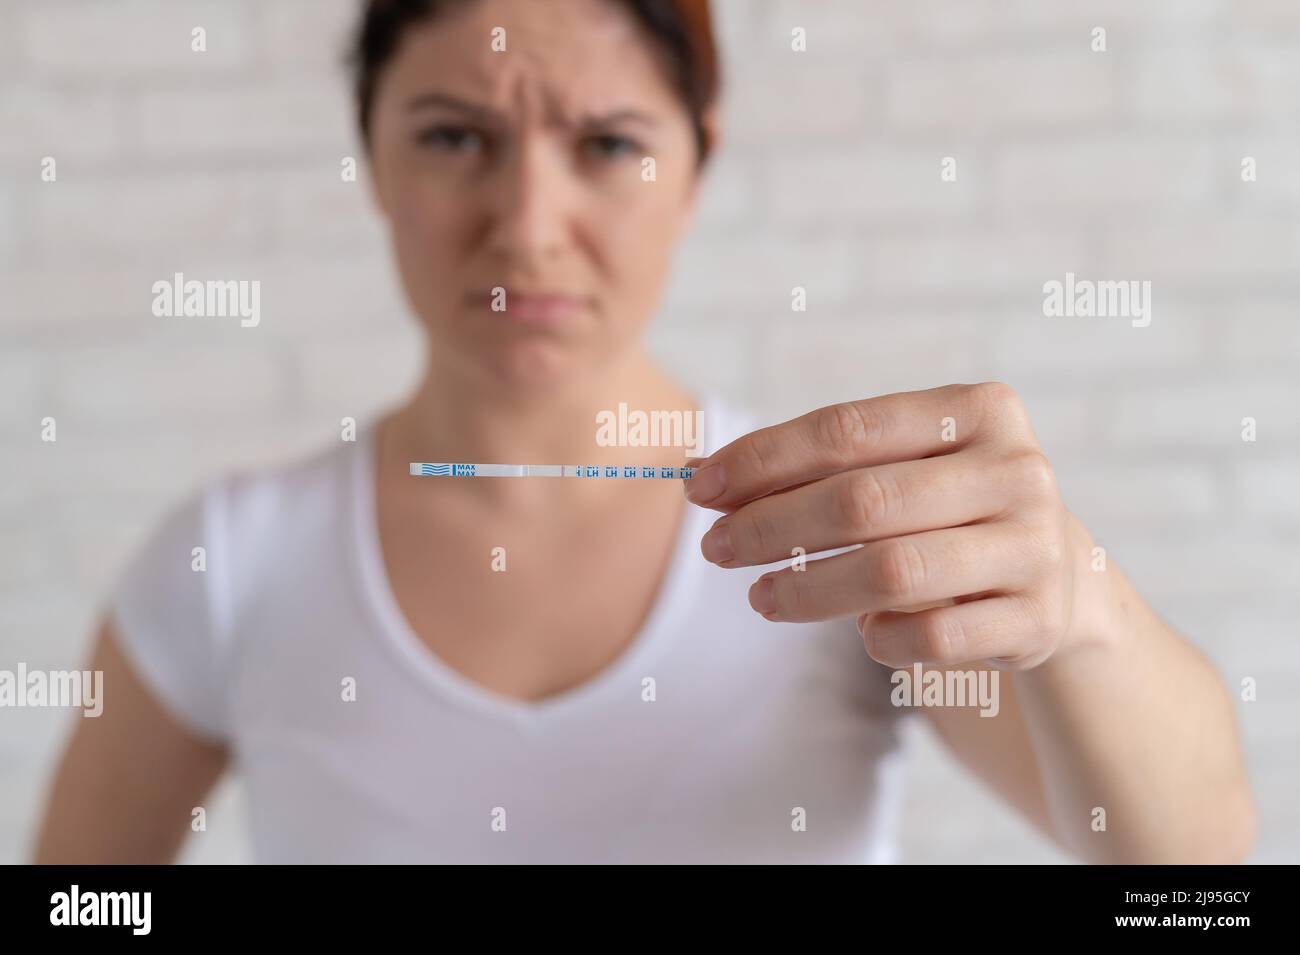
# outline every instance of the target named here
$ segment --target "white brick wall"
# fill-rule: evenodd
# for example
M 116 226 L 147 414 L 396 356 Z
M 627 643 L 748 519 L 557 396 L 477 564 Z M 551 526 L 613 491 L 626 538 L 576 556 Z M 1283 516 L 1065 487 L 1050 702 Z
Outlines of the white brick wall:
M 1256 676 L 1261 699 L 1238 707 L 1265 820 L 1257 861 L 1296 861 L 1300 847 L 1300 456 L 1300 2 L 1286 0 L 719 0 L 727 102 L 723 148 L 649 340 L 685 380 L 752 402 L 775 421 L 839 399 L 999 377 L 1020 388 L 1070 504 L 1167 619 L 1212 656 L 1231 684 Z M 268 463 L 326 440 L 343 414 L 363 415 L 402 394 L 419 371 L 419 346 L 363 183 L 340 183 L 339 159 L 357 153 L 339 57 L 355 4 L 343 0 L 0 0 L 0 659 L 73 666 L 81 657 L 110 577 L 168 504 L 216 470 Z M 918 726 L 904 838 L 908 860 L 1058 861 L 1062 858 L 958 770 Z M 35 711 L 0 717 L 0 862 L 22 859 L 66 722 Z M 262 281 L 262 326 L 152 318 L 151 282 L 177 271 Z M 1121 319 L 1044 319 L 1041 286 L 1070 270 L 1082 278 L 1152 280 L 1154 321 L 1142 330 Z M 230 782 L 212 802 L 208 832 L 189 846 L 186 859 L 245 860 L 240 786 Z M 38 442 L 42 416 L 59 418 L 58 445 Z M 793 285 L 808 289 L 808 312 L 788 311 Z M 57 157 L 58 183 L 40 182 L 39 161 Z M 1089 52 L 1090 30 L 1107 28 L 1108 53 Z M 1258 442 L 1240 442 L 1240 418 L 1258 419 Z M 808 30 L 808 53 L 788 50 L 793 26 Z M 958 182 L 939 182 L 942 157 L 957 158 Z M 1240 181 L 1241 157 L 1257 158 L 1259 181 Z M 193 26 L 207 29 L 208 53 L 189 51 Z M 93 460 L 93 483 L 70 465 Z
M 17 9 L 15 34 L 20 38 L 20 61 L 42 79 L 129 80 L 142 84 L 203 74 L 230 75 L 251 66 L 254 41 L 250 11 L 256 6 L 246 0 L 113 0 L 62 0 L 52 3 L 10 2 Z M 199 57 L 191 51 L 191 30 L 202 27 L 206 31 L 207 51 Z

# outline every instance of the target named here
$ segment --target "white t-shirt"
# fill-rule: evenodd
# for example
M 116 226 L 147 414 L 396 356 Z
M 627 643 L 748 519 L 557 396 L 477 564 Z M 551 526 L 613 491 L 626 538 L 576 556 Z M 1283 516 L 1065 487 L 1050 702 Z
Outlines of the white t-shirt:
M 109 607 L 125 653 L 145 682 L 182 726 L 227 743 L 246 785 L 255 859 L 264 862 L 890 862 L 901 808 L 900 711 L 889 704 L 889 672 L 868 658 L 851 617 L 823 624 L 771 624 L 749 608 L 746 591 L 761 569 L 725 570 L 703 560 L 698 542 L 718 513 L 690 506 L 666 579 L 640 634 L 614 663 L 581 686 L 535 704 L 490 692 L 441 661 L 410 629 L 388 585 L 375 526 L 373 423 L 347 441 L 272 471 L 225 474 L 172 510 L 120 577 Z M 761 424 L 711 394 L 702 399 L 705 454 Z M 192 550 L 206 550 L 206 571 L 194 571 Z M 347 678 L 355 680 L 355 699 L 345 700 Z M 653 678 L 654 700 L 646 700 L 645 678 Z

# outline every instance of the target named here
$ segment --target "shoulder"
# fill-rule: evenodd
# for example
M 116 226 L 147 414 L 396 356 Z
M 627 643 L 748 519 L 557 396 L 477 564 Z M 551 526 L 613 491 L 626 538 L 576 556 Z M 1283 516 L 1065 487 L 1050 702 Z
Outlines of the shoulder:
M 350 506 L 355 473 L 368 445 L 369 429 L 358 434 L 358 441 L 320 446 L 268 467 L 227 469 L 177 497 L 149 526 L 116 579 L 116 609 L 120 618 L 154 615 L 175 626 L 202 614 L 216 636 L 228 631 L 235 605 L 286 566 L 302 566 L 302 556 L 321 552 L 326 535 L 336 533 L 354 509 Z
M 155 556 L 170 565 L 175 549 L 183 544 L 187 564 L 193 547 L 203 547 L 210 564 L 214 556 L 248 559 L 256 551 L 271 551 L 297 531 L 342 517 L 355 477 L 369 444 L 370 428 L 358 433 L 357 441 L 318 446 L 274 465 L 257 468 L 230 468 L 208 478 L 175 498 L 152 523 L 134 552 L 137 565 Z
M 157 517 L 118 574 L 106 606 L 117 640 L 132 668 L 182 725 L 205 737 L 224 740 L 230 734 L 229 690 L 240 608 L 276 577 L 277 570 L 299 556 L 286 549 L 309 539 L 308 529 L 326 527 L 335 515 L 351 512 L 342 506 L 349 468 L 362 443 L 323 447 L 271 468 L 228 470 L 181 495 Z
M 226 471 L 182 495 L 154 522 L 118 574 L 106 606 L 119 641 L 133 667 L 184 723 L 218 739 L 227 733 L 229 715 L 225 710 L 226 685 L 242 613 L 289 567 L 310 574 L 309 562 L 335 550 L 328 537 L 348 515 L 352 475 L 368 445 L 368 431 L 358 434 L 358 441 L 319 448 L 272 467 Z
M 207 486 L 208 534 L 219 571 L 211 578 L 217 599 L 232 617 L 266 588 L 289 573 L 296 577 L 310 576 L 350 541 L 361 483 L 367 477 L 363 466 L 369 457 L 374 426 L 359 430 L 355 441 L 332 441 L 291 457 L 275 466 L 228 471 Z
M 290 531 L 301 524 L 316 525 L 323 518 L 330 519 L 342 516 L 344 504 L 352 490 L 361 461 L 368 452 L 373 428 L 368 426 L 358 432 L 356 440 L 331 442 L 297 454 L 280 463 L 267 467 L 232 469 L 209 482 L 206 488 L 213 516 L 235 540 L 253 534 L 264 538 L 269 530 Z

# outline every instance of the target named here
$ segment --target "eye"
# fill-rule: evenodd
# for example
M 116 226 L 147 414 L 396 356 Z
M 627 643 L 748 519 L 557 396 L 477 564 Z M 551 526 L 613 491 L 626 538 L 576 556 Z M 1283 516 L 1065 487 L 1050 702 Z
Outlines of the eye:
M 637 142 L 627 137 L 614 134 L 601 134 L 589 137 L 583 142 L 583 147 L 598 158 L 607 159 L 617 159 L 639 154 L 643 151 Z
M 420 145 L 451 153 L 466 153 L 482 147 L 482 137 L 476 132 L 466 127 L 449 125 L 438 125 L 422 131 L 417 135 L 417 141 Z

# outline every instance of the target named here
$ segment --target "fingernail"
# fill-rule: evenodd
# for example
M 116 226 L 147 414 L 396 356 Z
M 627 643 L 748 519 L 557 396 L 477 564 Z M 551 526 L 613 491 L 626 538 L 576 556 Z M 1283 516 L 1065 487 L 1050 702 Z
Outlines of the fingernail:
M 707 504 L 720 496 L 726 490 L 725 477 L 721 464 L 710 464 L 699 470 L 685 483 L 686 497 L 693 503 L 701 505 Z
M 774 583 L 772 577 L 764 576 L 755 583 L 751 589 L 749 597 L 753 609 L 760 613 L 765 614 L 776 610 L 776 603 L 773 595 Z
M 708 560 L 715 563 L 720 563 L 730 560 L 735 556 L 729 528 L 725 523 L 714 527 L 703 538 L 701 544 L 703 556 Z

